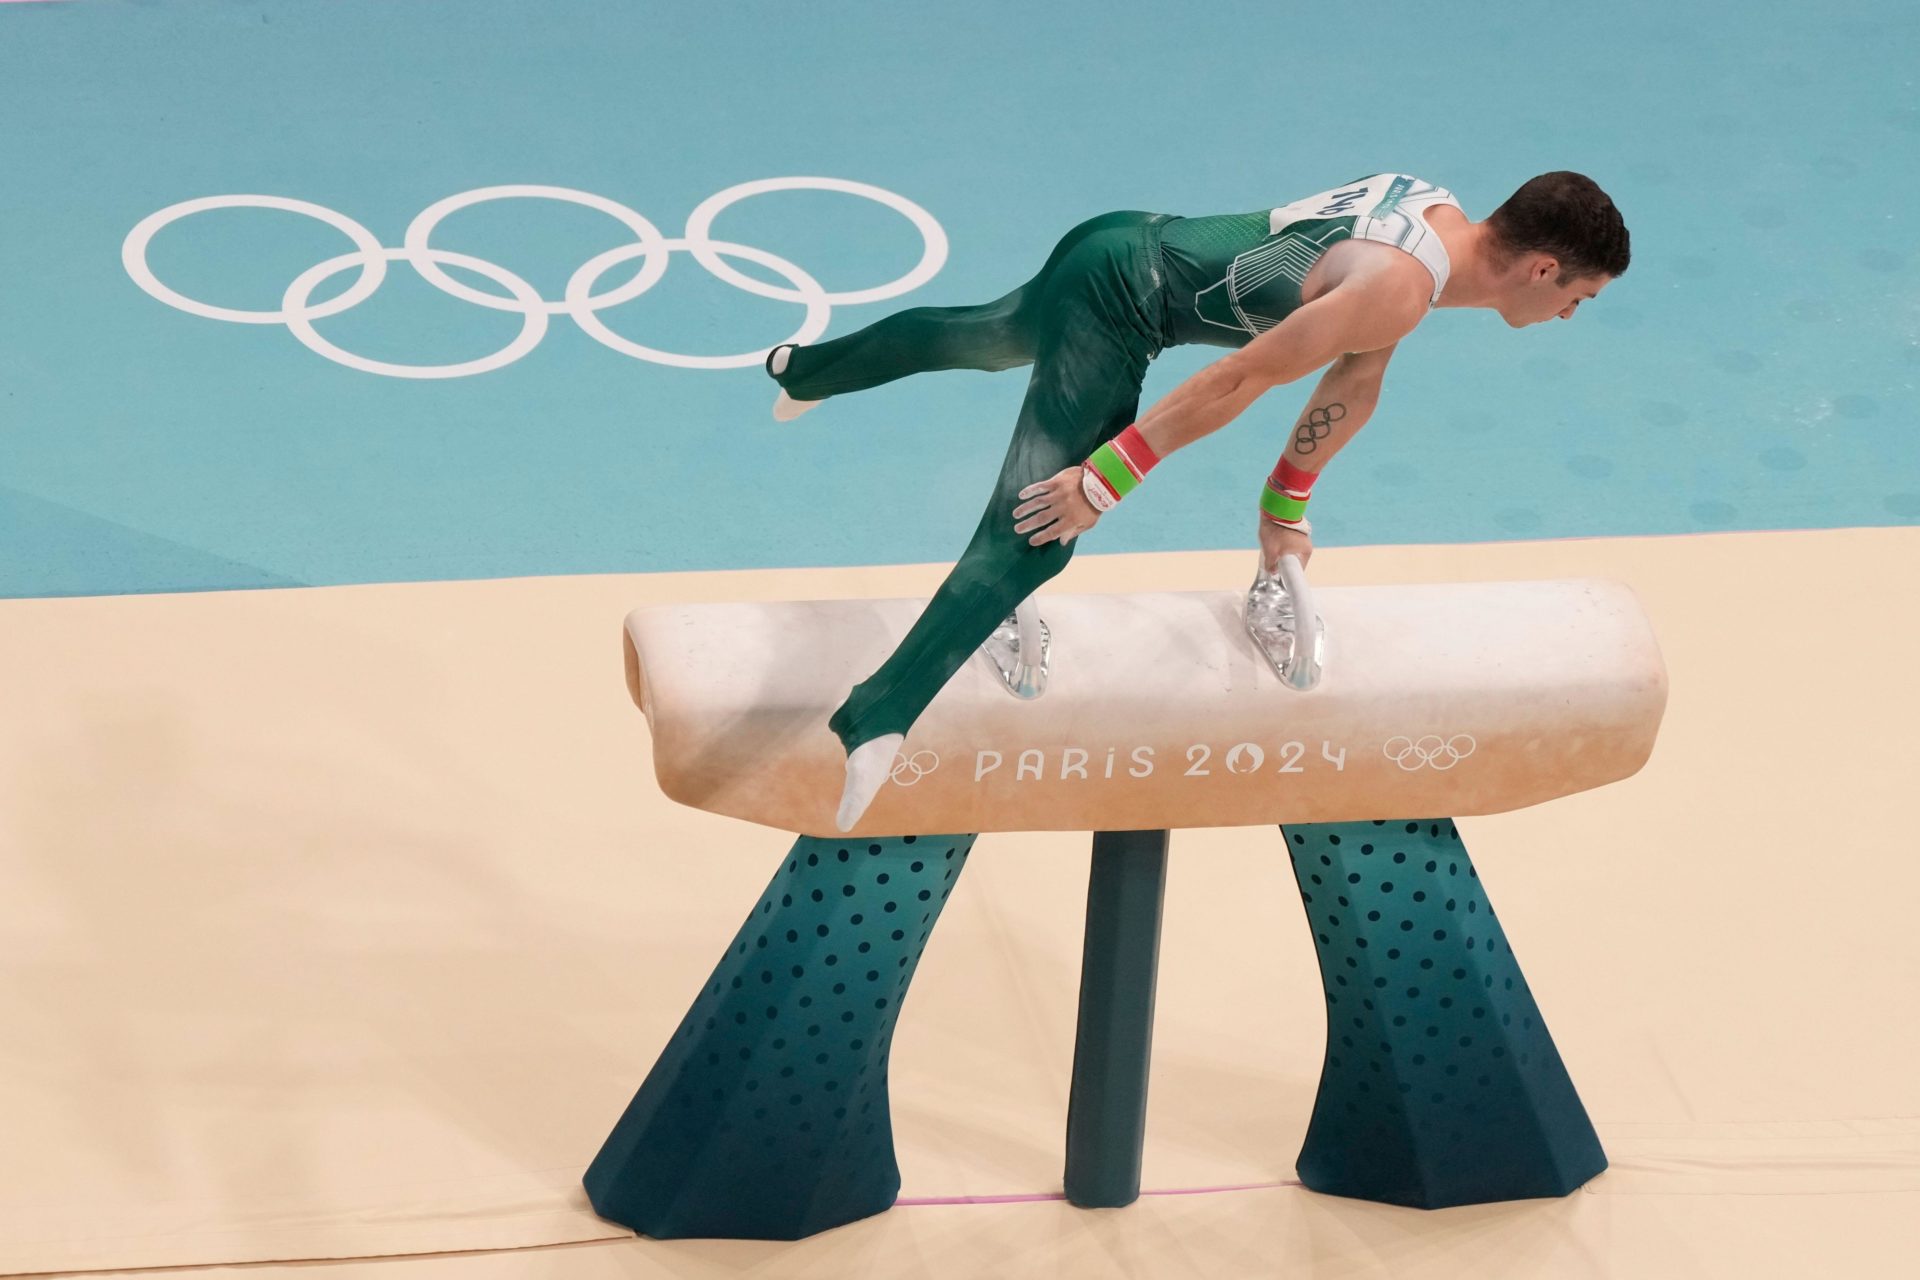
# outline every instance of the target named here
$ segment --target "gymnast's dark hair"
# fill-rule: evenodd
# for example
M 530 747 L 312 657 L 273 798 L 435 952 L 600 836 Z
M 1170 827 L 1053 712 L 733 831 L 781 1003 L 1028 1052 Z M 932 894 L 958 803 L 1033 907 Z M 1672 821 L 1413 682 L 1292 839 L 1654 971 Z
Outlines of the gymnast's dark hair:
M 1563 268 L 1558 283 L 1563 286 L 1574 278 L 1602 274 L 1616 277 L 1626 273 L 1630 258 L 1629 236 L 1620 213 L 1605 192 L 1587 176 L 1564 170 L 1539 175 L 1525 183 L 1487 219 L 1503 259 L 1509 263 L 1522 254 L 1541 253 L 1555 257 Z

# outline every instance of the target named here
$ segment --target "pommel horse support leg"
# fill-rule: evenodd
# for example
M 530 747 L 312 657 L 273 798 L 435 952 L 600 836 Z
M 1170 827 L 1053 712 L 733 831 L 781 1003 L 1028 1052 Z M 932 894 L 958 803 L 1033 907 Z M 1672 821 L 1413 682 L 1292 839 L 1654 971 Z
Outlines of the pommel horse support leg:
M 959 672 L 908 735 L 891 779 L 851 834 L 830 836 L 844 756 L 824 721 L 855 678 L 881 661 L 918 617 L 921 600 L 651 606 L 626 620 L 628 687 L 651 725 L 657 781 L 678 802 L 801 834 L 586 1175 L 588 1195 L 601 1215 L 648 1235 L 793 1239 L 885 1210 L 898 1192 L 885 1081 L 893 1027 L 916 963 L 979 832 L 1041 830 L 1096 832 L 1064 1184 L 1076 1205 L 1122 1206 L 1138 1196 L 1167 832 L 1176 827 L 1280 825 L 1319 959 L 1328 1012 L 1326 1061 L 1298 1174 L 1314 1191 L 1425 1208 L 1567 1194 L 1606 1168 L 1602 1150 L 1452 821 L 1378 815 L 1500 813 L 1629 778 L 1649 759 L 1666 701 L 1667 675 L 1639 601 L 1619 583 L 1583 580 L 1322 589 L 1315 594 L 1330 659 L 1309 692 L 1285 684 L 1242 624 L 1240 597 L 1224 592 L 1046 597 L 1051 671 L 1045 698 L 1017 701 L 986 657 Z

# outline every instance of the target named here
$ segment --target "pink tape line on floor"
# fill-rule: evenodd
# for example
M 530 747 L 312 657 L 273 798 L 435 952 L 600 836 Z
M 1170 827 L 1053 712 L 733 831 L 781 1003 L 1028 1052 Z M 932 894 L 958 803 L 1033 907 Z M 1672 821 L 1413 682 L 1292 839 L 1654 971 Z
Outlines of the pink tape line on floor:
M 977 1204 L 1026 1203 L 1066 1200 L 1064 1193 L 1030 1194 L 947 1197 L 903 1198 L 896 1200 L 895 1206 L 927 1206 Z M 1286 1180 L 1280 1182 L 1180 1189 L 1146 1190 L 1141 1192 L 1142 1196 L 1164 1196 L 1208 1194 L 1304 1186 L 1299 1180 Z

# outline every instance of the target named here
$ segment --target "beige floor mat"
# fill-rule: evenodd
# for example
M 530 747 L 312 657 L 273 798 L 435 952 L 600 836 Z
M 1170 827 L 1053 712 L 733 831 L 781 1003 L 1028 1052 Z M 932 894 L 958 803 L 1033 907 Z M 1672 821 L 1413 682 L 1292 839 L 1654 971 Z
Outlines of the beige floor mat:
M 457 1256 L 301 1268 L 317 1277 L 1043 1274 L 1583 1275 L 1893 1273 L 1920 1254 L 1920 940 L 1915 836 L 1904 806 L 1920 762 L 1911 567 L 1920 563 L 1920 529 L 1320 551 L 1314 577 L 1327 585 L 1599 575 L 1629 582 L 1655 622 L 1673 685 L 1660 747 L 1635 779 L 1522 812 L 1462 821 L 1462 831 L 1613 1165 L 1568 1199 L 1424 1213 L 1333 1199 L 1287 1185 L 1311 1105 L 1326 1029 L 1310 940 L 1275 830 L 1176 832 L 1170 873 L 1145 1174 L 1153 1192 L 1270 1184 L 1266 1189 L 1148 1196 L 1127 1210 L 1086 1213 L 1057 1202 L 912 1205 L 796 1245 L 640 1241 L 591 1214 L 577 1180 L 790 840 L 780 833 L 671 806 L 652 788 L 646 733 L 620 679 L 619 620 L 643 601 L 917 594 L 937 581 L 937 567 L 556 579 L 0 603 L 0 1028 L 0 1273 L 461 1253 Z M 984 836 L 921 966 L 895 1045 L 892 1104 L 906 1198 L 1045 1195 L 1058 1192 L 1088 852 L 1082 836 Z M 1079 557 L 1056 590 L 1239 587 L 1251 569 L 1243 553 Z

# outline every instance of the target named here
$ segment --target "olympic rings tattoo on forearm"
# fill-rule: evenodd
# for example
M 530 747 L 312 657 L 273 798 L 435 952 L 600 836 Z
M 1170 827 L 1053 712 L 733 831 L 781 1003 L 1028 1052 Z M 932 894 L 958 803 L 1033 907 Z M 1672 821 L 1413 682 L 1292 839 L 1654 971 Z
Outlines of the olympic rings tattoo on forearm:
M 1310 410 L 1297 428 L 1294 440 L 1294 452 L 1303 455 L 1310 455 L 1316 451 L 1321 440 L 1331 434 L 1333 424 L 1346 417 L 1346 407 L 1338 402 L 1330 404 Z

